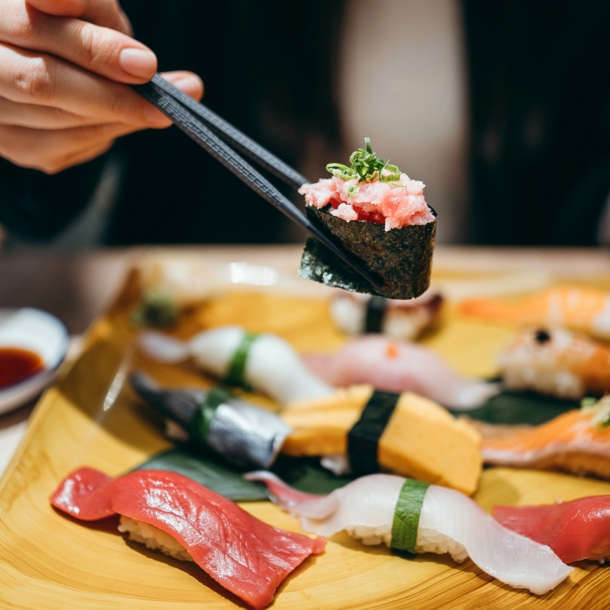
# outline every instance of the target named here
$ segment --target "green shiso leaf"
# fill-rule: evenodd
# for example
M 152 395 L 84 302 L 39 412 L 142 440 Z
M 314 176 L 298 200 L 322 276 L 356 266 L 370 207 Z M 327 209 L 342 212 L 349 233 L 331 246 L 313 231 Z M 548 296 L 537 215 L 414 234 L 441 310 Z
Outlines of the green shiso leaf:
M 241 472 L 208 457 L 183 449 L 173 449 L 155 456 L 133 469 L 138 470 L 148 469 L 170 471 L 190 478 L 219 494 L 234 501 L 260 501 L 267 500 L 267 493 L 262 485 L 243 479 Z
M 242 479 L 243 470 L 223 462 L 219 458 L 200 453 L 186 446 L 167 451 L 154 456 L 138 466 L 134 470 L 150 469 L 165 470 L 177 473 L 190 478 L 233 501 L 263 501 L 269 499 L 264 485 Z M 354 478 L 345 476 L 336 476 L 329 471 L 321 467 L 318 460 L 314 458 L 291 458 L 280 456 L 272 470 L 288 484 L 303 492 L 318 494 L 327 494 L 348 483 Z
M 567 411 L 578 408 L 578 403 L 574 401 L 564 400 L 531 392 L 518 392 L 504 391 L 489 399 L 482 407 L 463 413 L 473 419 L 493 424 L 518 425 L 539 425 L 545 423 Z
M 391 547 L 398 550 L 402 550 L 414 554 L 416 553 L 416 548 L 418 528 L 422 506 L 429 484 L 410 479 L 407 479 L 401 489 L 395 510 L 392 529 Z

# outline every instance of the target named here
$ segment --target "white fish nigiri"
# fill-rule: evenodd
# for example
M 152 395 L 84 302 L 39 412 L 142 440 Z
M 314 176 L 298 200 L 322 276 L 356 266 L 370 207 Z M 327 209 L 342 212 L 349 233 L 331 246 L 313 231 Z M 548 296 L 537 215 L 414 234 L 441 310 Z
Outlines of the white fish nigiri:
M 391 475 L 378 474 L 361 477 L 326 496 L 318 496 L 297 492 L 271 473 L 262 471 L 245 475 L 248 480 L 261 481 L 266 484 L 273 499 L 280 507 L 301 520 L 303 530 L 327 537 L 344 530 L 350 535 L 368 545 L 384 543 L 391 548 L 396 546 L 392 538 L 399 533 L 400 528 L 415 524 L 417 531 L 405 533 L 413 535 L 415 552 L 450 553 L 455 562 L 461 562 L 468 557 L 484 572 L 513 587 L 529 589 L 533 593 L 541 595 L 555 587 L 569 575 L 573 569 L 563 563 L 548 546 L 537 543 L 502 526 L 468 497 L 454 490 L 434 485 L 423 488 L 423 499 L 419 508 L 418 520 L 401 519 L 397 528 L 394 517 L 407 479 Z
M 176 363 L 191 357 L 201 369 L 219 379 L 225 379 L 234 365 L 237 358 L 241 360 L 242 382 L 267 395 L 280 404 L 285 405 L 293 401 L 320 398 L 334 393 L 334 388 L 321 381 L 309 372 L 292 346 L 282 338 L 271 334 L 249 335 L 243 328 L 236 326 L 226 326 L 198 333 L 185 343 L 163 334 L 152 331 L 143 331 L 139 336 L 139 345 L 146 355 L 155 360 L 167 363 Z
M 309 355 L 304 357 L 304 361 L 313 373 L 326 382 L 337 387 L 344 387 L 360 384 L 370 384 L 378 390 L 399 393 L 410 391 L 431 399 L 449 408 L 457 410 L 469 410 L 477 407 L 499 392 L 499 385 L 468 378 L 459 374 L 450 368 L 437 354 L 426 348 L 416 344 L 403 342 L 378 335 L 369 335 L 352 340 L 337 352 L 331 355 Z
M 331 300 L 329 306 L 331 316 L 336 326 L 344 332 L 353 336 L 369 333 L 378 333 L 400 340 L 413 340 L 425 330 L 436 324 L 439 320 L 443 304 L 443 297 L 437 292 L 429 290 L 421 296 L 410 300 L 385 299 L 357 293 L 352 293 L 342 290 L 338 290 Z

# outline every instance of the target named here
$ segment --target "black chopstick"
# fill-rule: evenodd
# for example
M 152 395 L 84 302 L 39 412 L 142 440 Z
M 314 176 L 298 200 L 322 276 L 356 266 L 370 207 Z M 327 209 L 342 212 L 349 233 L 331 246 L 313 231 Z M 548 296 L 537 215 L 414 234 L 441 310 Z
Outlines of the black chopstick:
M 217 135 L 235 147 L 245 155 L 293 188 L 298 189 L 310 181 L 298 172 L 266 149 L 230 124 L 204 105 L 198 102 L 164 79 L 160 74 L 156 74 L 150 82 L 158 89 L 168 94 L 201 119 L 203 123 Z
M 380 288 L 383 284 L 379 279 L 361 267 L 360 261 L 340 248 L 331 240 L 265 178 L 237 153 L 224 142 L 206 125 L 176 99 L 173 90 L 180 91 L 165 80 L 161 87 L 157 81 L 134 86 L 135 90 L 172 120 L 177 127 L 190 137 L 228 169 L 262 197 L 300 226 L 310 235 L 316 239 L 376 288 Z M 276 159 L 273 155 L 246 137 L 242 142 L 242 149 L 249 143 L 256 144 L 256 148 L 264 152 L 265 162 L 261 161 L 262 166 L 269 168 L 271 158 Z M 284 169 L 292 169 L 281 161 L 281 167 L 273 161 L 274 173 L 285 179 Z M 216 123 L 217 129 L 225 136 L 224 127 L 229 125 L 223 119 L 221 123 Z M 252 146 L 249 150 L 250 156 L 256 160 L 260 159 Z M 190 105 L 198 103 L 191 99 Z M 241 133 L 232 128 L 237 135 Z

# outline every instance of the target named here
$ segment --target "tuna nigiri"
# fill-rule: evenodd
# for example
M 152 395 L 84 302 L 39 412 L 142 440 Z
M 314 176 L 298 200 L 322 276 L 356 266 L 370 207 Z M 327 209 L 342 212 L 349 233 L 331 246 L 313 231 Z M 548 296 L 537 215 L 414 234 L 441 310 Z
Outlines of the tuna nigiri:
M 567 502 L 559 502 L 549 505 L 512 507 L 508 506 L 494 506 L 493 516 L 504 526 L 526 537 L 548 546 L 567 564 L 585 559 L 596 560 L 603 564 L 610 556 L 610 495 L 586 497 Z
M 158 361 L 168 363 L 177 363 L 191 357 L 202 370 L 232 385 L 246 385 L 269 396 L 283 406 L 294 400 L 315 398 L 331 394 L 333 389 L 312 375 L 302 363 L 297 353 L 288 342 L 277 336 L 270 334 L 252 334 L 237 326 L 226 326 L 198 333 L 187 342 L 181 342 L 167 335 L 152 331 L 142 332 L 139 337 L 139 345 L 146 355 Z
M 116 479 L 90 468 L 81 468 L 67 477 L 51 497 L 51 503 L 58 509 L 80 520 L 92 521 L 116 514 L 122 515 L 119 530 L 127 533 L 131 539 L 178 559 L 195 562 L 217 582 L 257 610 L 264 608 L 272 602 L 276 589 L 293 570 L 312 554 L 323 552 L 325 541 L 320 538 L 314 540 L 300 534 L 284 531 L 266 524 L 252 516 L 233 503 L 190 479 L 171 472 L 148 470 L 136 471 Z
M 510 344 L 499 357 L 500 370 L 505 387 L 516 390 L 532 390 L 566 399 L 580 399 L 587 395 L 600 395 L 610 391 L 610 348 L 587 337 L 564 329 L 557 328 L 524 331 L 516 335 Z
M 468 557 L 484 572 L 515 588 L 526 588 L 537 594 L 544 594 L 565 579 L 572 570 L 561 561 L 550 548 L 510 531 L 499 524 L 468 497 L 456 491 L 390 475 L 378 474 L 360 478 L 326 496 L 309 495 L 293 490 L 271 473 L 257 472 L 245 475 L 249 480 L 262 481 L 267 485 L 272 499 L 282 508 L 300 519 L 303 530 L 329 536 L 344 530 L 350 535 L 368 545 L 385 543 L 388 547 L 415 553 L 450 553 L 455 561 L 462 562 Z
M 610 292 L 590 287 L 565 285 L 550 288 L 528 297 L 515 301 L 509 301 L 502 299 L 467 300 L 461 304 L 460 311 L 467 315 L 534 326 L 564 326 L 576 331 L 584 332 L 598 338 L 606 340 L 610 339 Z
M 514 430 L 508 429 L 501 434 L 484 437 L 481 444 L 481 451 L 484 461 L 489 464 L 517 467 L 548 469 L 562 469 L 575 474 L 582 475 L 590 474 L 610 480 L 610 397 L 605 397 L 596 404 L 567 412 L 542 425 L 529 428 L 520 427 Z
M 464 377 L 451 369 L 439 356 L 423 346 L 399 341 L 376 335 L 370 335 L 352 340 L 337 352 L 331 355 L 311 355 L 304 358 L 305 362 L 313 373 L 324 381 L 338 387 L 345 387 L 355 384 L 369 384 L 379 390 L 398 393 L 410 391 L 419 394 L 455 410 L 468 410 L 478 407 L 500 390 L 498 385 Z

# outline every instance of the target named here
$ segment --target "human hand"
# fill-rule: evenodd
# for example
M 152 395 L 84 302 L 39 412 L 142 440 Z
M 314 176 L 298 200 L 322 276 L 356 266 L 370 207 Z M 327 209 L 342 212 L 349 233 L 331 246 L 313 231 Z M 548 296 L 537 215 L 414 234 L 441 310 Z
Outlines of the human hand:
M 0 0 L 0 140 L 0 156 L 20 166 L 37 169 L 52 174 L 94 158 L 106 152 L 117 137 L 142 129 L 168 127 L 171 122 L 127 85 L 147 82 L 157 71 L 157 60 L 152 51 L 130 37 L 131 27 L 116 0 Z M 171 82 L 198 100 L 203 95 L 203 85 L 196 75 L 186 72 L 174 72 L 163 75 Z

